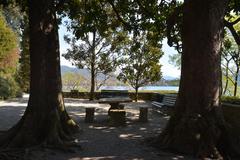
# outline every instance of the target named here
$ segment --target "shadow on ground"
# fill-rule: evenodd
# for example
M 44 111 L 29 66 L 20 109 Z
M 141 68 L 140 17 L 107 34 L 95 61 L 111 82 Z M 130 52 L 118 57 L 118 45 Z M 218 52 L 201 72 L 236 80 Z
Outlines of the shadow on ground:
M 160 160 L 158 159 L 167 160 L 193 159 L 192 158 L 168 153 L 160 152 L 154 148 L 150 147 L 143 143 L 146 138 L 152 137 L 158 135 L 162 130 L 166 124 L 168 118 L 162 116 L 158 112 L 152 111 L 150 103 L 142 102 L 135 103 L 135 102 L 125 104 L 127 125 L 123 127 L 113 127 L 109 125 L 107 112 L 110 106 L 105 104 L 98 104 L 97 101 L 93 101 L 74 99 L 67 98 L 65 101 L 67 111 L 80 126 L 83 131 L 76 135 L 76 141 L 82 146 L 83 150 L 75 149 L 75 153 L 65 153 L 60 151 L 44 149 L 45 150 L 38 150 L 33 152 L 30 157 L 35 160 Z M 27 104 L 27 99 L 15 99 L 11 101 L 7 101 L 0 104 L 0 130 L 6 129 L 10 127 L 18 121 L 23 113 Z M 95 107 L 95 119 L 93 123 L 84 123 L 85 113 L 85 107 Z M 139 107 L 149 107 L 149 118 L 147 123 L 142 123 L 138 121 Z

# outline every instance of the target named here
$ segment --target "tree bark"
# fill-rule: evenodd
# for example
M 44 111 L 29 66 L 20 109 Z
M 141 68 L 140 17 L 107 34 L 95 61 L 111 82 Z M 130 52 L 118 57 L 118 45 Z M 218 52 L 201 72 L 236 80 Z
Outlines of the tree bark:
M 138 100 L 138 91 L 139 87 L 136 87 L 135 90 L 135 102 L 139 101 Z
M 221 156 L 218 151 L 221 137 L 223 137 L 225 133 L 225 122 L 223 117 L 219 100 L 221 71 L 220 70 L 220 54 L 221 36 L 223 29 L 223 20 L 227 3 L 225 0 L 184 0 L 183 25 L 182 37 L 183 43 L 183 48 L 180 85 L 179 92 L 175 108 L 175 111 L 162 134 L 159 136 L 160 144 L 178 152 L 180 152 L 195 155 L 202 158 L 208 157 L 221 159 Z
M 69 140 L 70 136 L 78 130 L 78 125 L 70 118 L 65 109 L 63 100 L 61 79 L 59 49 L 58 30 L 56 17 L 54 0 L 44 1 L 40 0 L 29 0 L 28 3 L 29 12 L 30 46 L 30 64 L 31 68 L 30 91 L 30 96 L 27 108 L 20 121 L 7 132 L 4 136 L 0 138 L 0 146 L 11 147 L 25 147 L 42 144 L 51 145 L 63 145 L 65 140 Z
M 237 65 L 236 75 L 235 73 L 234 87 L 234 96 L 237 96 L 237 92 L 238 82 L 239 71 L 239 67 Z
M 228 87 L 229 77 L 229 62 L 231 61 L 227 61 L 226 68 L 226 76 L 225 74 L 226 78 L 225 86 L 223 91 L 223 95 L 225 95 Z

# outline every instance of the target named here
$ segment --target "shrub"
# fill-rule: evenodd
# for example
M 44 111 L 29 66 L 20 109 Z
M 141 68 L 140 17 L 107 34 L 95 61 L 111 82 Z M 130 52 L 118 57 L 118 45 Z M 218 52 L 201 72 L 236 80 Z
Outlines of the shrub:
M 4 78 L 0 77 L 0 99 L 6 99 L 18 96 L 22 93 L 21 92 L 14 79 L 8 78 Z
M 224 96 L 222 96 L 221 99 L 222 102 L 234 104 L 239 104 L 240 106 L 240 97 Z

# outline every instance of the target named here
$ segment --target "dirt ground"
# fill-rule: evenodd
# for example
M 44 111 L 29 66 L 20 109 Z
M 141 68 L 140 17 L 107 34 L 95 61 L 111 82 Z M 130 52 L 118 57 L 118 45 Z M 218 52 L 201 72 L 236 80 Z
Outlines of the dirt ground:
M 144 143 L 144 139 L 158 135 L 162 130 L 166 124 L 169 117 L 163 116 L 157 112 L 152 110 L 150 102 L 134 102 L 125 104 L 127 123 L 127 125 L 123 127 L 113 127 L 109 125 L 107 112 L 110 106 L 105 104 L 98 104 L 97 101 L 91 102 L 87 100 L 79 99 L 72 99 L 68 98 L 64 100 L 68 112 L 72 117 L 80 126 L 82 130 L 79 134 L 76 135 L 76 141 L 82 146 L 82 150 L 76 148 L 74 153 L 71 153 L 47 149 L 36 150 L 30 154 L 30 159 L 39 160 L 161 160 L 171 160 L 192 159 L 194 158 L 159 151 L 155 148 L 150 147 Z M 15 99 L 8 101 L 4 101 L 0 102 L 0 130 L 6 130 L 16 123 L 20 118 L 22 116 L 27 105 L 28 98 L 26 97 L 19 99 Z M 85 107 L 96 107 L 94 123 L 84 123 L 85 113 Z M 138 122 L 139 108 L 143 106 L 149 108 L 148 117 L 149 122 L 145 123 Z

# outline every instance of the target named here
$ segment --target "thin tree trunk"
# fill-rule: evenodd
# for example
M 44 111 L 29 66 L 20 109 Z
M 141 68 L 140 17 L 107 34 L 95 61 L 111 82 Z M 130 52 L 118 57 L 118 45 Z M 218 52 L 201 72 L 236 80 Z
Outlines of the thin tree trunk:
M 138 100 L 138 91 L 139 87 L 136 87 L 135 90 L 135 102 L 139 101 Z
M 95 53 L 95 49 L 96 45 L 95 47 L 96 43 L 95 45 L 96 41 L 95 43 L 96 39 L 96 32 L 93 32 L 93 41 L 92 48 L 91 63 L 91 83 L 90 96 L 90 100 L 93 100 L 94 99 L 95 85 L 95 75 L 96 77 L 95 72 L 96 72 L 95 69 L 95 60 L 96 58 Z
M 239 67 L 237 66 L 236 74 L 235 75 L 234 88 L 234 96 L 237 96 L 237 92 L 238 82 L 239 71 Z
M 21 120 L 7 132 L 4 136 L 0 138 L 0 146 L 17 147 L 27 147 L 33 145 L 45 144 L 54 145 L 63 145 L 65 140 L 69 140 L 69 136 L 78 130 L 78 126 L 68 115 L 65 109 L 62 93 L 62 88 L 60 70 L 59 46 L 57 24 L 55 11 L 54 9 L 55 5 L 53 0 L 47 1 L 32 0 L 28 1 L 30 33 L 30 63 L 31 69 L 30 92 L 30 96 L 27 108 Z
M 225 86 L 223 91 L 223 95 L 225 95 L 227 90 L 229 79 L 229 61 L 227 61 L 226 68 L 226 76 L 225 74 L 226 78 L 226 81 Z
M 219 103 L 220 83 L 220 52 L 221 34 L 223 30 L 223 19 L 225 14 L 226 2 L 225 0 L 185 0 L 184 4 L 183 21 L 183 31 L 182 36 L 183 44 L 183 48 L 180 85 L 175 111 L 165 129 L 160 136 L 158 141 L 162 145 L 179 152 L 191 154 L 203 158 L 209 157 L 222 159 L 218 151 L 218 146 L 221 137 L 224 137 L 225 131 L 225 122 L 221 111 L 221 107 Z

